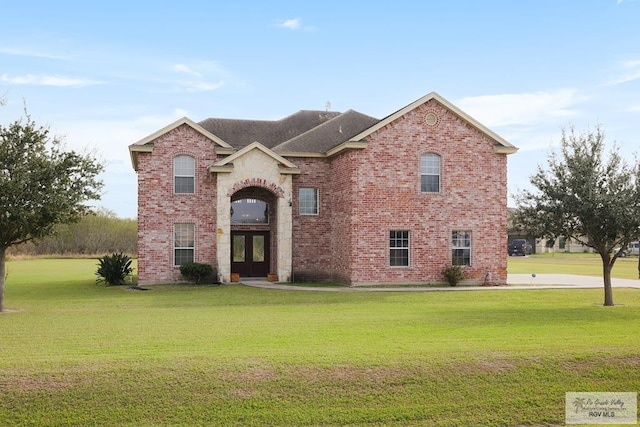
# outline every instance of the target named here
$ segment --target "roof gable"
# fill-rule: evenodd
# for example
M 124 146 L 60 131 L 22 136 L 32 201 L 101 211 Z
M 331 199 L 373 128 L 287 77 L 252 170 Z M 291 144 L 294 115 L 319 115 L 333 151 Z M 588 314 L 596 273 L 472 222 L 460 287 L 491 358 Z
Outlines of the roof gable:
M 148 136 L 135 143 L 130 146 L 139 146 L 148 144 L 163 135 L 177 128 L 182 125 L 188 125 L 193 129 L 222 147 L 227 148 L 233 148 L 229 144 L 197 123 L 186 117 L 183 117 Z
M 238 151 L 228 156 L 209 167 L 209 172 L 219 172 L 228 171 L 230 166 L 231 166 L 235 160 L 254 150 L 260 151 L 278 163 L 282 169 L 288 170 L 292 173 L 297 173 L 299 170 L 296 165 L 263 145 L 257 141 L 250 144 Z
M 386 117 L 367 129 L 352 137 L 348 142 L 360 142 L 368 136 L 429 101 L 434 100 L 439 103 L 492 140 L 497 143 L 496 152 L 507 154 L 515 153 L 518 149 L 500 136 L 486 127 L 453 104 L 434 91 L 428 94 Z
M 152 152 L 153 148 L 153 141 L 166 134 L 183 125 L 187 125 L 213 142 L 223 148 L 232 149 L 231 145 L 230 145 L 221 139 L 187 117 L 184 117 L 166 126 L 129 146 L 130 156 L 134 170 L 138 171 L 138 160 L 137 162 L 138 153 L 143 152 Z

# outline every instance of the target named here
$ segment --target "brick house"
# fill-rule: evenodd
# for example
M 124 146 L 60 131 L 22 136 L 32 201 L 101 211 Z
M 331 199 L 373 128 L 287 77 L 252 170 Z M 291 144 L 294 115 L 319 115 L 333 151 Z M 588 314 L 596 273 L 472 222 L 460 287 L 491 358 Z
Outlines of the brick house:
M 341 113 L 329 111 L 301 111 L 280 120 L 268 121 L 212 118 L 196 123 L 185 117 L 129 146 L 132 163 L 138 174 L 138 275 L 140 285 L 181 281 L 179 265 L 192 261 L 212 264 L 223 283 L 236 271 L 243 277 L 263 277 L 275 273 L 280 281 L 330 280 L 352 285 L 429 283 L 442 282 L 441 270 L 453 264 L 465 265 L 469 282 L 482 282 L 488 276 L 496 283 L 506 282 L 507 202 L 507 156 L 518 149 L 436 93 L 431 93 L 380 120 L 351 110 Z

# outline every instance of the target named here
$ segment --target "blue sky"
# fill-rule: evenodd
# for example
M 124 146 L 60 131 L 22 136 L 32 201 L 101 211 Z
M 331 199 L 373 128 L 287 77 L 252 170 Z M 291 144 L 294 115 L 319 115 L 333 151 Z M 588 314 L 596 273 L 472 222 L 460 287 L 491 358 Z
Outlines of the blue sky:
M 324 109 L 328 101 L 336 112 L 353 109 L 380 119 L 430 92 L 437 92 L 521 149 L 509 158 L 509 193 L 526 188 L 538 164 L 545 164 L 549 151 L 558 144 L 561 128 L 573 125 L 580 131 L 601 124 L 611 146 L 615 141 L 630 161 L 640 146 L 640 0 L 553 0 L 365 1 L 195 1 L 165 2 L 112 0 L 107 2 L 23 0 L 3 3 L 0 36 L 0 92 L 7 104 L 0 108 L 0 123 L 7 124 L 23 116 L 25 104 L 32 118 L 62 138 L 70 150 L 93 150 L 106 164 L 104 196 L 98 205 L 114 211 L 119 217 L 136 217 L 136 179 L 126 147 L 181 117 L 199 121 L 208 117 L 278 119 L 302 109 Z

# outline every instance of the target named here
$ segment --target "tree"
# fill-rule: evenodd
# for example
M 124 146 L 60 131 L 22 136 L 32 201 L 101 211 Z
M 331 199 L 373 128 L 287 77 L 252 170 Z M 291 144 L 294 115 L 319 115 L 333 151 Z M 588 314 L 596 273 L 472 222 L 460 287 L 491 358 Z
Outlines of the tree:
M 613 295 L 611 285 L 611 271 L 619 255 L 612 250 L 617 247 L 625 247 L 640 236 L 640 162 L 630 165 L 622 159 L 615 145 L 605 157 L 604 132 L 598 127 L 592 131 L 577 133 L 572 127 L 569 132 L 562 130 L 560 154 L 553 152 L 548 159 L 548 171 L 539 166 L 536 173 L 531 177 L 531 183 L 538 191 L 524 191 L 516 197 L 518 208 L 514 219 L 530 234 L 538 237 L 551 239 L 563 236 L 580 242 L 600 255 L 603 267 L 604 295 L 604 306 L 613 306 Z
M 0 312 L 4 310 L 4 292 L 6 272 L 6 251 L 11 246 L 41 238 L 50 234 L 56 225 L 78 221 L 82 217 L 92 211 L 84 202 L 99 199 L 103 183 L 98 178 L 104 167 L 90 155 L 64 151 L 60 141 L 56 138 L 50 137 L 48 129 L 35 124 L 27 114 L 26 118 L 15 121 L 7 127 L 0 125 Z

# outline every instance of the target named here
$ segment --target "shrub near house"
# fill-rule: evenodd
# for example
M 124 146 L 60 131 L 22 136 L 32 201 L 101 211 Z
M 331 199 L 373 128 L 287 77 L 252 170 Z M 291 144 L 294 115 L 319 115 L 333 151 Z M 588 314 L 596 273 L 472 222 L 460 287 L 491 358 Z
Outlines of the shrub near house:
M 179 265 L 192 262 L 211 263 L 224 283 L 234 272 L 243 277 L 265 277 L 272 272 L 281 281 L 330 280 L 350 284 L 442 282 L 442 265 L 464 265 L 467 279 L 480 282 L 488 272 L 499 282 L 506 282 L 506 258 L 502 242 L 506 242 L 506 156 L 517 149 L 437 94 L 431 93 L 380 120 L 357 112 L 301 111 L 277 121 L 238 120 L 213 118 L 196 123 L 184 117 L 129 147 L 134 168 L 138 172 L 139 228 L 139 283 L 146 284 L 180 280 Z

